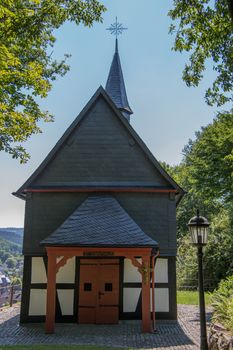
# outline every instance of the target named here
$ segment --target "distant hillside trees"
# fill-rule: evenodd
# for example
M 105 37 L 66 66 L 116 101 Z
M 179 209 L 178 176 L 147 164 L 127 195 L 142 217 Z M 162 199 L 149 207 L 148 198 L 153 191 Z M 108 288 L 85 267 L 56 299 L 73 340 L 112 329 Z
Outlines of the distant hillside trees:
M 5 239 L 1 238 L 1 233 L 6 231 L 3 230 L 5 229 L 0 229 L 0 248 L 1 246 L 0 253 L 0 272 L 4 273 L 6 275 L 10 278 L 11 282 L 16 279 L 18 281 L 20 281 L 22 277 L 23 258 L 22 253 L 22 245 L 9 241 Z M 15 242 L 16 237 L 13 234 L 12 238 Z M 10 239 L 11 235 L 6 236 Z

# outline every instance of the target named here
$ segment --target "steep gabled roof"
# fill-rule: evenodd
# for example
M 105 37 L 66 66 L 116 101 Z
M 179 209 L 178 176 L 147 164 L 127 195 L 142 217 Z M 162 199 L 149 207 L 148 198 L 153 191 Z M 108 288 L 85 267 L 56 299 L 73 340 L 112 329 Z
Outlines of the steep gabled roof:
M 122 114 L 103 88 L 101 85 L 78 116 L 73 122 L 46 157 L 40 165 L 24 184 L 15 192 L 13 193 L 14 195 L 24 199 L 25 198 L 25 194 L 24 190 L 28 189 L 32 185 L 35 180 L 42 172 L 49 163 L 57 153 L 73 131 L 74 129 L 78 127 L 85 117 L 87 113 L 98 99 L 98 98 L 102 97 L 113 111 L 115 116 L 121 121 L 123 127 L 128 131 L 131 136 L 140 147 L 146 156 L 157 170 L 166 180 L 170 184 L 171 188 L 177 190 L 177 201 L 183 196 L 185 192 L 169 175 L 162 167 L 153 155 L 148 148 Z
M 129 105 L 127 97 L 125 85 L 121 66 L 119 53 L 118 50 L 118 39 L 116 39 L 115 50 L 107 81 L 105 89 L 108 94 L 111 98 L 115 104 L 126 118 L 129 122 L 130 120 L 130 115 L 133 113 Z
M 41 242 L 41 245 L 48 246 L 63 246 L 108 247 L 158 247 L 158 243 L 143 232 L 139 226 L 135 222 L 120 205 L 114 197 L 102 195 L 98 196 L 91 195 L 87 199 L 64 221 L 65 222 L 51 234 Z

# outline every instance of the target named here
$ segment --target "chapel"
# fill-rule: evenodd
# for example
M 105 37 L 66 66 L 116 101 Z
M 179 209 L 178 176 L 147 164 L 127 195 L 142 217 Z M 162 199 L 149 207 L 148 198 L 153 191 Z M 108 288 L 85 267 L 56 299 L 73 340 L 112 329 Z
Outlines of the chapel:
M 56 322 L 63 322 L 101 324 L 116 324 L 122 320 L 142 320 L 142 332 L 152 332 L 156 318 L 172 320 L 177 319 L 176 284 L 176 209 L 185 191 L 170 177 L 144 143 L 130 124 L 133 112 L 128 101 L 116 38 L 114 55 L 109 72 L 105 89 L 100 86 L 80 113 L 33 174 L 14 194 L 25 201 L 25 221 L 23 246 L 24 264 L 22 297 L 20 323 L 45 322 L 45 333 L 54 333 Z

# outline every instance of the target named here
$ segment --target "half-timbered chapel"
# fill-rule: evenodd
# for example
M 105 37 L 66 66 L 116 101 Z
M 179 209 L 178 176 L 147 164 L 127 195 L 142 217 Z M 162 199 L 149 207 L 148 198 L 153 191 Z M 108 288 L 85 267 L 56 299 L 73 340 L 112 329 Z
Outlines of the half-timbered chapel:
M 152 332 L 154 319 L 177 319 L 176 290 L 176 207 L 184 193 L 183 189 L 169 176 L 143 142 L 130 124 L 130 119 L 133 113 L 128 102 L 116 39 L 115 50 L 105 89 L 100 86 L 96 92 L 38 168 L 14 195 L 26 201 L 23 250 L 24 258 L 23 287 L 20 323 L 45 322 L 47 333 L 54 333 L 55 322 L 92 323 L 117 323 L 122 320 L 142 319 L 142 332 Z

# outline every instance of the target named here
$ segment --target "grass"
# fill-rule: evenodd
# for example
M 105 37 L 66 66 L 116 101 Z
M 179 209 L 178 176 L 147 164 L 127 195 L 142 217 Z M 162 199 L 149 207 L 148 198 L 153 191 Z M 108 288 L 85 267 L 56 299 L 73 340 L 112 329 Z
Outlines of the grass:
M 194 305 L 198 305 L 199 301 L 198 300 L 198 291 L 178 291 L 177 294 L 177 303 L 180 304 Z M 205 292 L 205 301 L 206 305 L 210 305 L 210 303 L 211 293 L 207 292 Z
M 119 350 L 121 349 L 105 347 L 98 346 L 94 346 L 74 345 L 75 346 L 71 345 L 23 345 L 19 346 L 15 345 L 17 346 L 0 346 L 0 350 L 27 350 L 31 349 L 36 350 L 69 350 L 67 349 L 74 350 L 108 350 L 106 349 L 113 350 Z

